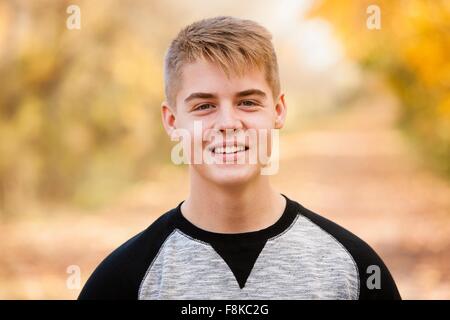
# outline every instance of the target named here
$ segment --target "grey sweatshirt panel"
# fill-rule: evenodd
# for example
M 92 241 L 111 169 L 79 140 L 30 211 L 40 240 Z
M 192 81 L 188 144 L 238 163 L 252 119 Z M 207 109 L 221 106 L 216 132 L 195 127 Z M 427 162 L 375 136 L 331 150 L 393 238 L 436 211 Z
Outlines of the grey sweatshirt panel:
M 256 261 L 244 287 L 241 289 L 228 265 L 210 244 L 193 238 L 176 229 L 166 240 L 150 265 L 140 285 L 138 299 L 231 299 L 359 299 L 359 280 L 358 269 L 351 254 L 332 236 L 307 218 L 299 214 L 288 229 L 275 237 L 268 239 Z

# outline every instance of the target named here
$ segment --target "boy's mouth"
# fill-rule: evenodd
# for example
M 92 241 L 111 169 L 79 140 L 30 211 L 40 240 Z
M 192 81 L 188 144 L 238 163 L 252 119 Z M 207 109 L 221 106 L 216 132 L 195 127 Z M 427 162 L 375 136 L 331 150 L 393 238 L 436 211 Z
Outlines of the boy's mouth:
M 211 150 L 214 154 L 232 154 L 240 152 L 247 151 L 249 148 L 247 146 L 243 145 L 234 145 L 230 146 L 228 145 L 224 147 L 222 146 L 213 147 Z
M 231 141 L 229 142 L 217 143 L 212 145 L 208 147 L 209 150 L 214 156 L 219 158 L 226 162 L 238 160 L 237 159 L 239 156 L 245 154 L 249 148 L 245 143 Z

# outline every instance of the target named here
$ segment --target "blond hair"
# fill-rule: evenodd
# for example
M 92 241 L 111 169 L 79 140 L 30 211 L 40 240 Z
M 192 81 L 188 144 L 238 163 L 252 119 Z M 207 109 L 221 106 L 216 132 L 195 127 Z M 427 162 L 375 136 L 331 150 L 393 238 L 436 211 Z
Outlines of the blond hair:
M 243 75 L 250 67 L 257 67 L 265 72 L 265 76 L 275 100 L 280 92 L 280 86 L 277 59 L 271 40 L 272 36 L 269 31 L 254 21 L 225 16 L 219 16 L 194 22 L 181 30 L 172 42 L 165 56 L 164 69 L 166 99 L 171 106 L 175 107 L 175 98 L 180 86 L 182 66 L 202 58 L 219 66 L 227 76 L 234 75 Z

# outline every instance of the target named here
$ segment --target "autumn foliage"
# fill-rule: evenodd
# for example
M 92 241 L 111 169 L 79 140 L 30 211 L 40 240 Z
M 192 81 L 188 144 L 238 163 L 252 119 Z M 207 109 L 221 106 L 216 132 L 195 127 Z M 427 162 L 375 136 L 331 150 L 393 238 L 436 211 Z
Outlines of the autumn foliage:
M 443 171 L 450 175 L 450 15 L 450 2 L 445 0 L 403 0 L 353 1 L 329 0 L 318 2 L 311 12 L 311 16 L 322 17 L 332 23 L 347 50 L 347 54 L 358 61 L 368 70 L 381 73 L 394 89 L 401 102 L 402 109 L 400 122 L 407 130 L 428 157 Z M 377 5 L 380 13 L 381 29 L 367 29 L 366 24 L 372 13 L 366 9 L 371 5 Z

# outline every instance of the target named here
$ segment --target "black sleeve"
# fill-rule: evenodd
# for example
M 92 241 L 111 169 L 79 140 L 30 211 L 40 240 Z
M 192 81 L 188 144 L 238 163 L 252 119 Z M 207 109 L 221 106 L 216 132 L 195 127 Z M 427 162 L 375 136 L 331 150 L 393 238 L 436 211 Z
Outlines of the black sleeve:
M 78 298 L 80 300 L 105 299 L 137 299 L 139 272 L 135 257 L 133 257 L 133 253 L 131 249 L 141 234 L 139 234 L 129 240 L 114 251 L 104 259 L 89 278 L 82 290 Z
M 334 237 L 345 247 L 352 256 L 357 266 L 359 274 L 359 285 L 360 287 L 359 300 L 402 300 L 394 280 L 385 264 L 375 251 L 366 243 L 355 235 L 333 222 L 307 209 L 300 205 L 300 213 Z M 373 275 L 379 274 L 379 285 L 373 286 Z M 374 266 L 379 271 L 375 271 L 370 266 Z
M 140 284 L 145 275 L 148 267 L 166 238 L 170 234 L 171 230 L 167 221 L 169 216 L 163 215 L 152 224 L 144 231 L 138 234 L 123 244 L 104 259 L 89 278 L 82 290 L 78 298 L 80 300 L 108 300 L 112 299 L 129 300 L 137 300 Z

